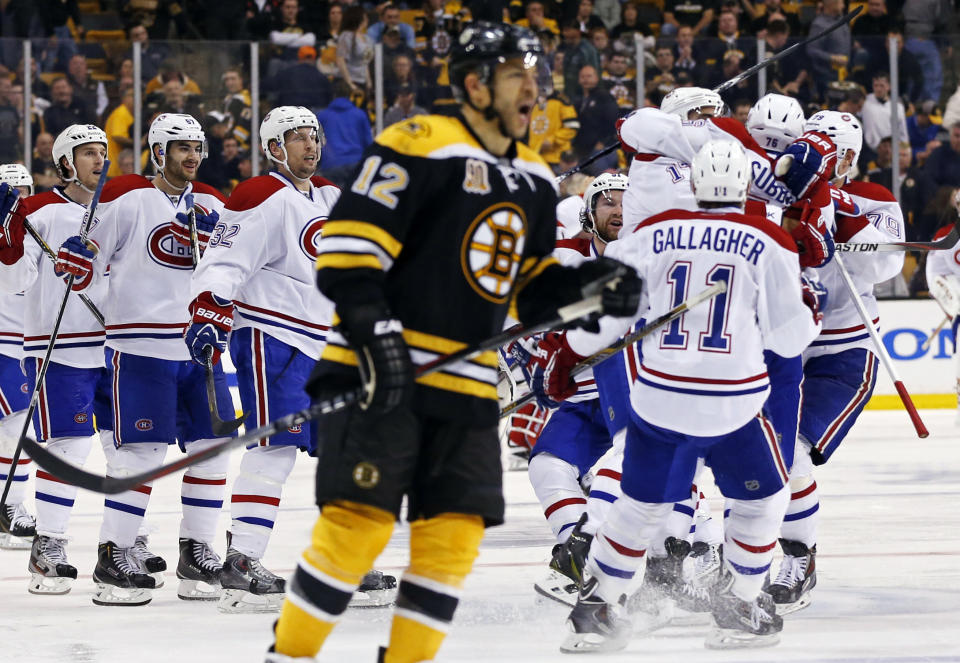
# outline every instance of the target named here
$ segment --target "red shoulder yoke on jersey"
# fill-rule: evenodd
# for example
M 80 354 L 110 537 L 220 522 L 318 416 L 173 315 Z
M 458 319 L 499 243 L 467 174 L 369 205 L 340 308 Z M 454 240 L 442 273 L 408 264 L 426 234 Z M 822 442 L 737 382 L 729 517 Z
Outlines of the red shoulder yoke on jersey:
M 573 250 L 588 258 L 592 256 L 591 251 L 592 239 L 588 238 L 573 238 L 569 239 L 561 239 L 556 242 L 555 248 L 560 249 L 560 248 Z
M 277 178 L 269 175 L 261 175 L 245 181 L 239 184 L 226 202 L 225 210 L 236 211 L 245 211 L 257 206 L 285 187 L 284 183 Z
M 891 191 L 882 185 L 874 182 L 853 181 L 849 181 L 840 188 L 852 196 L 856 196 L 876 201 L 895 203 L 897 202 Z
M 223 203 L 226 203 L 226 198 L 222 193 L 222 192 L 204 183 L 196 181 L 192 183 L 192 189 L 193 193 L 197 193 L 211 195 L 215 197 Z
M 132 174 L 117 177 L 107 182 L 102 191 L 100 202 L 105 203 L 112 202 L 124 194 L 137 189 L 154 188 L 152 182 L 144 176 Z
M 326 186 L 331 186 L 335 187 L 339 189 L 336 184 L 318 175 L 315 175 L 310 178 L 310 180 L 314 187 L 319 188 Z

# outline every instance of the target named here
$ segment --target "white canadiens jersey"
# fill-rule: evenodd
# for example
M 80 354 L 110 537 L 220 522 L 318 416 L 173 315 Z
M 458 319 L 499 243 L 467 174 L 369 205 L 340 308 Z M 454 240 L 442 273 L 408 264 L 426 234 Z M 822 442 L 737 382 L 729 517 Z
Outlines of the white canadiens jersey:
M 769 380 L 762 352 L 765 348 L 785 357 L 798 356 L 820 330 L 801 298 L 799 263 L 794 241 L 782 230 L 761 217 L 744 215 L 734 208 L 703 211 L 671 210 L 643 221 L 633 234 L 609 244 L 603 254 L 635 267 L 644 284 L 639 311 L 641 320 L 651 320 L 719 281 L 727 281 L 729 290 L 688 312 L 669 325 L 643 339 L 641 352 L 628 351 L 627 362 L 632 407 L 642 419 L 654 425 L 694 436 L 715 436 L 733 432 L 758 414 L 769 392 Z M 582 356 L 614 342 L 635 320 L 603 318 L 599 335 L 577 330 L 567 333 L 571 348 Z
M 890 191 L 879 184 L 855 181 L 841 187 L 856 203 L 862 215 L 855 217 L 836 215 L 837 228 L 834 238 L 837 242 L 870 243 L 905 242 L 904 220 L 900 207 Z M 823 331 L 803 356 L 810 357 L 836 353 L 855 348 L 865 348 L 875 352 L 874 345 L 835 262 L 831 262 L 820 268 L 809 270 L 828 290 L 827 306 L 824 310 Z M 879 310 L 873 291 L 875 284 L 888 280 L 901 272 L 904 261 L 904 252 L 838 252 L 851 277 L 868 312 L 875 325 L 879 324 Z
M 23 355 L 22 348 L 24 327 L 23 322 L 24 295 L 20 293 L 14 294 L 0 293 L 0 355 L 22 360 Z M 0 263 L 0 267 L 5 266 Z
M 234 328 L 254 327 L 299 350 L 313 359 L 319 359 L 333 315 L 333 304 L 321 294 L 315 283 L 317 248 L 323 225 L 339 195 L 339 188 L 319 177 L 312 178 L 309 194 L 301 193 L 288 179 L 277 173 L 252 178 L 238 186 L 228 201 L 206 251 L 191 282 L 191 300 L 206 290 L 234 301 L 236 314 Z
M 557 206 L 557 240 L 571 239 L 578 235 L 583 229 L 580 218 L 580 214 L 584 207 L 584 202 L 581 196 L 574 195 L 566 198 L 559 202 Z
M 66 288 L 65 278 L 56 276 L 52 263 L 32 237 L 25 237 L 23 258 L 12 266 L 0 265 L 0 286 L 7 292 L 23 292 L 22 311 L 23 356 L 44 358 Z M 78 368 L 98 368 L 104 366 L 104 329 L 75 293 L 68 298 L 50 361 Z M 80 234 L 86 207 L 71 200 L 58 188 L 25 199 L 22 203 L 27 220 L 55 252 L 68 237 Z M 85 282 L 75 282 L 75 289 L 84 288 L 83 292 L 101 311 L 106 292 L 106 280 L 99 280 L 94 284 L 89 276 Z
M 597 259 L 598 255 L 593 240 L 588 238 L 558 240 L 553 255 L 561 265 L 575 267 L 586 261 Z M 566 400 L 568 402 L 577 402 L 593 400 L 599 397 L 592 369 L 588 369 L 574 378 L 577 388 L 576 394 Z
M 193 268 L 191 248 L 177 243 L 169 228 L 177 213 L 187 213 L 186 194 L 193 193 L 195 206 L 222 214 L 224 201 L 220 193 L 207 185 L 193 183 L 175 200 L 155 187 L 149 179 L 136 175 L 125 175 L 110 181 L 104 188 L 94 224 L 88 236 L 100 249 L 94 264 L 97 277 L 101 277 L 109 265 L 109 296 L 102 310 L 106 319 L 106 345 L 117 351 L 168 360 L 190 360 L 183 336 L 189 316 L 190 282 Z
M 628 171 L 629 185 L 623 197 L 624 226 L 619 236 L 626 237 L 644 219 L 669 209 L 682 209 L 693 211 L 698 209 L 691 187 L 689 165 L 701 147 L 710 140 L 722 139 L 736 141 L 744 147 L 751 169 L 751 183 L 749 194 L 752 198 L 781 207 L 789 206 L 795 200 L 789 190 L 773 176 L 772 161 L 749 134 L 743 125 L 731 118 L 714 118 L 684 122 L 677 115 L 668 114 L 653 108 L 644 108 L 635 111 L 625 119 L 619 130 L 621 141 L 635 152 Z
M 960 279 L 960 242 L 949 250 L 935 250 L 927 252 L 926 269 L 926 277 L 928 285 L 938 276 L 951 276 Z M 933 239 L 937 240 L 942 239 L 950 233 L 954 226 L 951 224 L 940 229 L 935 235 Z

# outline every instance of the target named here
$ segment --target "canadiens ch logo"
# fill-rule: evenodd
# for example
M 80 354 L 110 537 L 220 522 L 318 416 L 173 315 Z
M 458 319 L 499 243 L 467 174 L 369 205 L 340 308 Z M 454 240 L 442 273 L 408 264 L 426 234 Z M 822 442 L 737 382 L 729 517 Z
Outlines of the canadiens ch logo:
M 153 429 L 153 422 L 151 419 L 147 419 L 138 419 L 135 423 L 135 427 L 140 431 L 149 431 Z
M 148 254 L 152 260 L 163 267 L 184 270 L 192 270 L 193 266 L 191 248 L 177 242 L 169 229 L 169 224 L 165 223 L 154 228 L 148 235 L 147 248 Z
M 477 293 L 486 300 L 499 304 L 505 303 L 508 299 L 519 268 L 524 246 L 527 224 L 524 212 L 517 205 L 505 202 L 493 205 L 482 212 L 472 221 L 466 232 L 461 249 L 461 265 L 468 282 Z
M 88 419 L 88 414 L 81 412 L 75 414 L 74 419 L 75 423 L 79 424 L 83 424 L 87 423 Z
M 324 216 L 320 217 L 316 217 L 307 222 L 300 234 L 299 243 L 300 248 L 303 252 L 311 261 L 315 261 L 318 256 L 318 242 L 321 240 L 322 228 L 328 217 Z

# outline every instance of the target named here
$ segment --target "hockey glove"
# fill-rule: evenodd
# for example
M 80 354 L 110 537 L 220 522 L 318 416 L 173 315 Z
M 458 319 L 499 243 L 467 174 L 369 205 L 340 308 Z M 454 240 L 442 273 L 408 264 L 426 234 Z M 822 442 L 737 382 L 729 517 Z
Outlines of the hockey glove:
M 93 271 L 93 261 L 96 257 L 98 250 L 95 242 L 83 240 L 80 236 L 71 236 L 66 239 L 59 249 L 54 267 L 55 273 L 58 277 L 68 274 L 73 274 L 78 282 L 86 282 Z
M 775 171 L 797 200 L 807 198 L 819 184 L 829 181 L 833 174 L 836 163 L 836 147 L 829 137 L 819 132 L 807 132 L 791 143 L 777 161 Z
M 544 372 L 543 379 L 544 389 L 548 397 L 553 401 L 560 402 L 574 395 L 577 391 L 577 386 L 571 375 L 571 371 L 577 363 L 585 358 L 572 350 L 567 342 L 565 334 L 561 333 L 546 334 L 545 342 L 549 336 L 548 347 L 549 357 Z
M 522 450 L 523 456 L 528 458 L 530 453 L 533 449 L 549 415 L 549 410 L 542 407 L 537 403 L 531 402 L 522 406 L 510 417 L 509 430 L 507 441 L 507 446 L 515 449 Z
M 361 375 L 366 393 L 360 407 L 376 414 L 383 414 L 409 402 L 412 395 L 414 382 L 414 368 L 407 345 L 402 334 L 403 326 L 389 311 L 384 302 L 352 306 L 339 310 L 340 322 L 338 329 L 357 353 Z
M 562 346 L 558 339 L 562 335 L 554 332 L 541 335 L 522 338 L 512 344 L 509 349 L 536 399 L 537 404 L 542 408 L 552 409 L 560 406 L 560 401 L 551 399 L 547 394 L 547 386 L 545 380 L 546 369 Z
M 226 350 L 228 337 L 233 325 L 233 302 L 219 297 L 207 290 L 193 300 L 190 305 L 191 322 L 186 330 L 184 339 L 192 358 L 196 363 L 204 365 L 209 354 L 212 364 L 216 364 L 220 359 L 221 354 Z
M 212 233 L 219 220 L 219 212 L 213 211 L 208 214 L 203 213 L 200 208 L 195 207 L 194 212 L 198 242 L 201 253 L 206 250 Z M 177 242 L 186 246 L 191 246 L 190 231 L 190 215 L 186 213 L 178 213 L 174 220 L 170 222 L 170 231 Z
M 17 204 L 19 192 L 16 188 L 8 188 L 5 193 L 3 188 L 9 186 L 3 182 L 0 186 L 0 211 L 2 222 L 2 228 L 0 228 L 0 262 L 7 265 L 13 265 L 23 256 L 25 231 L 21 209 Z
M 832 185 L 829 190 L 834 207 L 835 213 L 846 216 L 860 216 L 861 212 L 858 205 L 848 193 Z
M 825 286 L 821 283 L 810 279 L 801 275 L 801 286 L 803 302 L 812 311 L 814 322 L 817 324 L 821 323 L 823 318 L 823 311 L 826 307 L 828 302 L 828 292 Z
M 791 231 L 791 235 L 798 245 L 799 255 L 799 263 L 801 268 L 814 267 L 821 267 L 829 263 L 835 252 L 835 244 L 831 234 L 818 208 L 808 204 L 802 204 L 799 210 L 799 223 Z M 792 210 L 797 210 L 795 206 Z

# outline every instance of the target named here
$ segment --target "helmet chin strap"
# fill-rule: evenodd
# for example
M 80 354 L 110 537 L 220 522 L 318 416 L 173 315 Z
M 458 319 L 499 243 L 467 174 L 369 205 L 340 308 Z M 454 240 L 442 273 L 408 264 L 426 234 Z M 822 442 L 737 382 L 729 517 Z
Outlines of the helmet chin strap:
M 172 184 L 168 178 L 164 175 L 164 169 L 160 169 L 158 172 L 159 177 L 165 181 L 169 186 L 179 192 L 184 192 L 189 184 L 189 180 L 182 187 L 178 187 Z

